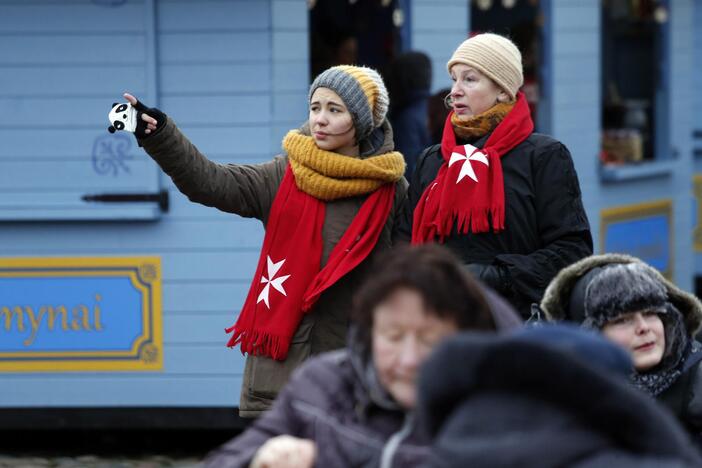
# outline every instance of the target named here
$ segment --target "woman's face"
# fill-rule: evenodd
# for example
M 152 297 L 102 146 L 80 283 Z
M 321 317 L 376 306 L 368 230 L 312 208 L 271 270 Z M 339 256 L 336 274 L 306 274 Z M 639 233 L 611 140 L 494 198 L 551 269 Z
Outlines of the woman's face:
M 416 383 L 418 370 L 429 355 L 435 345 L 458 330 L 454 321 L 440 318 L 430 313 L 425 307 L 422 297 L 416 290 L 401 288 L 390 294 L 384 301 L 377 305 L 373 313 L 372 344 L 373 361 L 381 384 L 404 409 L 413 409 L 416 403 Z
M 316 89 L 311 98 L 309 112 L 309 127 L 316 145 L 321 149 L 351 156 L 358 156 L 358 146 L 355 141 L 356 134 L 351 115 L 340 97 L 333 90 L 321 87 Z
M 624 314 L 609 322 L 603 327 L 602 332 L 606 337 L 628 350 L 631 354 L 637 371 L 646 371 L 658 365 L 662 360 L 665 349 L 665 335 L 664 326 L 658 314 L 654 312 L 643 311 Z
M 453 65 L 450 71 L 450 75 L 453 82 L 450 95 L 452 100 L 452 108 L 459 119 L 464 120 L 482 113 L 494 106 L 498 102 L 505 102 L 509 100 L 509 96 L 492 80 L 474 68 L 464 64 L 459 63 Z

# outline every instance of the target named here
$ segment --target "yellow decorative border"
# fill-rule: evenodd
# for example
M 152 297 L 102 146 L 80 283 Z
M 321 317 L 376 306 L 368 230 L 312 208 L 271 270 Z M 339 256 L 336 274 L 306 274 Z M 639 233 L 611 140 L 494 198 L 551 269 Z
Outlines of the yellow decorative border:
M 0 258 L 0 269 L 10 269 L 10 271 L 0 271 L 0 278 L 37 277 L 57 277 L 64 278 L 89 276 L 110 277 L 127 277 L 134 288 L 141 293 L 142 307 L 142 335 L 137 337 L 128 351 L 78 351 L 44 352 L 40 351 L 0 352 L 0 371 L 14 372 L 81 371 L 104 371 L 127 370 L 131 371 L 158 370 L 163 369 L 161 266 L 161 258 L 151 256 L 143 257 L 46 257 L 24 258 Z M 38 271 L 11 271 L 14 269 L 35 269 Z M 113 271 L 103 271 L 107 267 Z
M 697 209 L 697 224 L 693 230 L 693 247 L 696 252 L 702 252 L 702 174 L 693 175 L 693 194 L 696 201 Z
M 666 270 L 660 272 L 667 278 L 671 279 L 673 275 L 674 255 L 673 205 L 672 200 L 668 199 L 610 208 L 601 210 L 600 239 L 600 253 L 605 253 L 606 237 L 607 228 L 612 224 L 625 221 L 636 220 L 658 215 L 665 215 L 668 220 L 668 237 L 669 261 Z

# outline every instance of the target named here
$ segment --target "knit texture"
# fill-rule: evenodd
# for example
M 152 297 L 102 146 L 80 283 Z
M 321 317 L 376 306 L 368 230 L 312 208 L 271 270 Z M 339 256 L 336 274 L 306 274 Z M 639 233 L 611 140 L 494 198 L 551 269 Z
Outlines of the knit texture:
M 297 130 L 291 130 L 283 139 L 283 148 L 287 154 L 298 188 L 304 192 L 318 199 L 327 201 L 370 193 L 386 183 L 397 182 L 404 174 L 405 164 L 403 156 L 398 152 L 391 152 L 362 159 L 341 155 L 318 148 L 311 136 L 304 135 Z
M 457 138 L 467 140 L 474 140 L 482 137 L 486 135 L 498 126 L 515 105 L 514 101 L 509 103 L 499 103 L 482 113 L 471 117 L 467 120 L 463 120 L 453 113 L 451 117 L 451 123 Z
M 447 68 L 450 74 L 452 65 L 460 63 L 473 67 L 490 78 L 514 99 L 519 89 L 523 84 L 522 56 L 519 50 L 513 42 L 502 36 L 490 33 L 477 35 L 464 41 L 456 50 L 447 64 Z
M 386 116 L 389 105 L 389 97 L 384 82 L 378 73 L 371 68 L 346 65 L 340 65 L 328 69 L 318 75 L 310 87 L 308 101 L 318 87 L 328 88 L 338 94 L 351 114 L 358 140 L 363 140 L 369 136 L 373 130 L 381 125 Z

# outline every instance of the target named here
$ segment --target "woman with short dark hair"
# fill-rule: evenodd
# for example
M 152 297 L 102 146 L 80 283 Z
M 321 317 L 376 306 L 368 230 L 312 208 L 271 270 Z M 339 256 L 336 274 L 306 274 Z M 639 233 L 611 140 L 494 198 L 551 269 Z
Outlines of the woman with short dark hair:
M 463 271 L 462 267 L 449 252 L 438 246 L 401 247 L 380 258 L 372 273 L 367 276 L 354 301 L 353 323 L 346 349 L 325 354 L 308 362 L 296 372 L 271 409 L 240 436 L 220 448 L 207 459 L 207 467 L 271 466 L 415 466 L 421 464 L 428 452 L 428 439 L 415 425 L 413 414 L 416 401 L 416 381 L 419 368 L 436 345 L 449 336 L 466 329 L 491 332 L 515 328 L 521 324 L 519 318 L 507 303 L 484 289 Z

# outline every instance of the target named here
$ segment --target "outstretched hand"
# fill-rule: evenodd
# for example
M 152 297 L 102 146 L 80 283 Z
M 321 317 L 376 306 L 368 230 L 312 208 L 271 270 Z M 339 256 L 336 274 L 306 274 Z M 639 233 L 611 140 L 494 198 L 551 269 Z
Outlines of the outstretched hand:
M 139 113 L 141 120 L 146 123 L 146 128 L 143 132 L 147 135 L 155 131 L 158 125 L 158 121 L 152 116 L 147 113 L 151 110 L 143 105 L 137 98 L 130 94 L 125 92 L 123 95 L 127 100 Z

